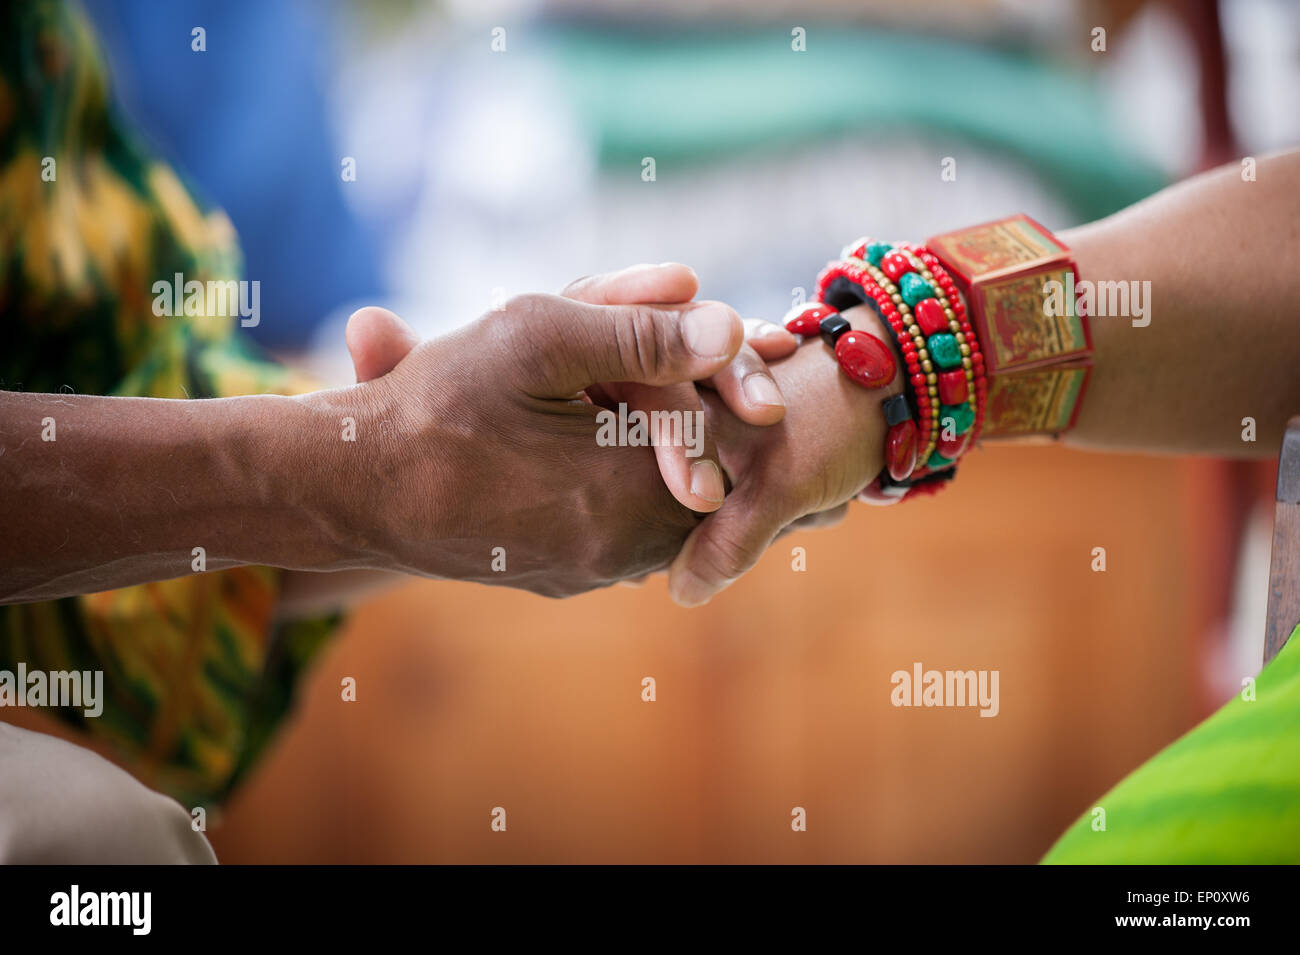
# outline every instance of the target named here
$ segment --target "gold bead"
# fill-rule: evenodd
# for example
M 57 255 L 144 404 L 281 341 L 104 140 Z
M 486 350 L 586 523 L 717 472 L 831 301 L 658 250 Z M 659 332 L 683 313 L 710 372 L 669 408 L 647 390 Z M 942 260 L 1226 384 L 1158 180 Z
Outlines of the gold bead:
M 923 362 L 928 360 L 928 351 L 923 347 L 919 347 L 917 351 L 917 356 L 919 360 Z
M 963 342 L 959 346 L 960 351 L 963 356 L 970 356 L 970 347 Z
M 901 295 L 896 292 L 891 292 L 890 295 L 891 300 L 897 305 L 902 303 L 902 299 Z
M 921 366 L 924 372 L 928 374 L 933 371 L 933 367 L 931 363 L 928 359 L 923 359 L 921 362 Z
M 967 369 L 972 369 L 973 365 L 971 359 L 968 357 L 963 357 L 962 362 L 963 366 Z
M 928 373 L 927 376 L 927 382 L 929 385 L 933 385 L 937 384 L 937 375 L 934 373 Z

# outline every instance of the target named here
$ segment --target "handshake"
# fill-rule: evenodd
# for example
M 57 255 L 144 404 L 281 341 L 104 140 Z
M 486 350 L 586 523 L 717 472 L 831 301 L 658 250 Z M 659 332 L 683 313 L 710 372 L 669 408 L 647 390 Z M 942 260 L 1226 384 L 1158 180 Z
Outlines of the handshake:
M 857 492 L 880 472 L 884 422 L 878 404 L 905 387 L 901 378 L 870 392 L 849 382 L 822 348 L 798 349 L 794 335 L 768 322 L 743 322 L 729 306 L 694 300 L 697 278 L 685 265 L 640 266 L 574 282 L 560 295 L 524 294 L 449 336 L 421 343 L 399 318 L 381 309 L 362 309 L 349 321 L 347 337 L 359 384 L 296 398 L 327 431 L 345 417 L 355 420 L 356 440 L 333 443 L 319 487 L 305 493 L 330 540 L 328 568 L 366 567 L 512 586 L 557 598 L 668 569 L 671 595 L 682 606 L 700 605 L 752 567 L 766 548 L 791 526 L 835 522 Z M 884 335 L 874 311 L 861 307 L 845 313 L 854 325 Z
M 269 394 L 189 400 L 0 392 L 0 518 L 0 604 L 40 601 L 251 564 L 295 571 L 281 596 L 282 611 L 323 585 L 331 593 L 395 572 L 508 585 L 559 597 L 668 569 L 671 594 L 680 605 L 699 605 L 748 570 L 776 537 L 793 525 L 832 522 L 881 471 L 886 423 L 879 405 L 905 388 L 902 376 L 871 390 L 852 383 L 822 346 L 802 348 L 787 330 L 764 322 L 744 322 L 721 302 L 694 302 L 697 278 L 685 265 L 640 266 L 576 282 L 559 295 L 523 295 L 448 336 L 423 342 L 395 315 L 373 307 L 353 314 L 346 333 L 358 383 L 291 397 Z M 855 328 L 887 335 L 874 311 L 860 305 L 841 313 Z

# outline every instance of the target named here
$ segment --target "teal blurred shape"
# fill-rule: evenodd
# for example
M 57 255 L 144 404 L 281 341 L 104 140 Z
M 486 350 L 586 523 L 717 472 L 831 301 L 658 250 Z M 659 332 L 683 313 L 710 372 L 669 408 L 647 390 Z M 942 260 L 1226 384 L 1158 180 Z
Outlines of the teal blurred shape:
M 742 30 L 725 25 L 682 32 L 552 23 L 540 37 L 577 110 L 597 138 L 602 165 L 639 164 L 643 156 L 655 156 L 656 163 L 724 158 L 743 150 L 808 142 L 864 130 L 929 133 L 953 137 L 1004 152 L 1035 170 L 1085 220 L 1107 215 L 1162 188 L 1167 178 L 1119 138 L 1107 120 L 1106 100 L 1094 76 L 1011 49 L 971 45 L 950 39 L 822 25 L 808 26 L 807 52 L 793 52 L 788 29 Z

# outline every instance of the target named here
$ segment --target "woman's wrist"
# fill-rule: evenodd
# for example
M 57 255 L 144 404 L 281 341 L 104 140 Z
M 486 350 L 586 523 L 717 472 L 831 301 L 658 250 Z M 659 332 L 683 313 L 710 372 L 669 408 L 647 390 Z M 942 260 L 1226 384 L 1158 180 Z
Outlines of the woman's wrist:
M 883 395 L 879 407 L 887 429 L 881 455 L 884 466 L 858 491 L 859 500 L 884 505 L 938 491 L 954 477 L 957 463 L 974 444 L 983 425 L 988 405 L 984 355 L 953 277 L 928 248 L 862 238 L 845 247 L 840 259 L 829 262 L 817 278 L 817 299 L 793 310 L 786 318 L 786 330 L 801 339 L 819 338 L 829 345 L 845 378 L 871 392 L 902 377 L 902 389 Z M 871 309 L 858 312 L 859 322 L 871 321 L 877 333 L 853 328 L 843 312 L 868 304 Z

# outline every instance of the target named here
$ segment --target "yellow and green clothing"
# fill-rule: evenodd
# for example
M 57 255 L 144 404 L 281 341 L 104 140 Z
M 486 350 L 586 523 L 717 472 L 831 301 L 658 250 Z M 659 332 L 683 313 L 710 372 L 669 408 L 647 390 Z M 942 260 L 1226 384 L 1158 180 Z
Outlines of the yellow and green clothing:
M 312 382 L 262 355 L 230 316 L 155 316 L 153 286 L 158 280 L 239 280 L 243 269 L 233 226 L 222 212 L 204 207 L 173 170 L 151 158 L 114 108 L 102 57 L 81 11 L 59 0 L 27 0 L 0 8 L 0 389 L 184 398 L 307 391 Z M 220 799 L 250 766 L 288 708 L 295 680 L 333 630 L 335 619 L 280 623 L 275 617 L 282 572 L 250 566 L 38 604 L 0 607 L 0 669 L 103 670 L 106 699 L 102 717 L 85 719 L 78 708 L 59 714 L 112 747 L 146 782 L 191 805 Z

